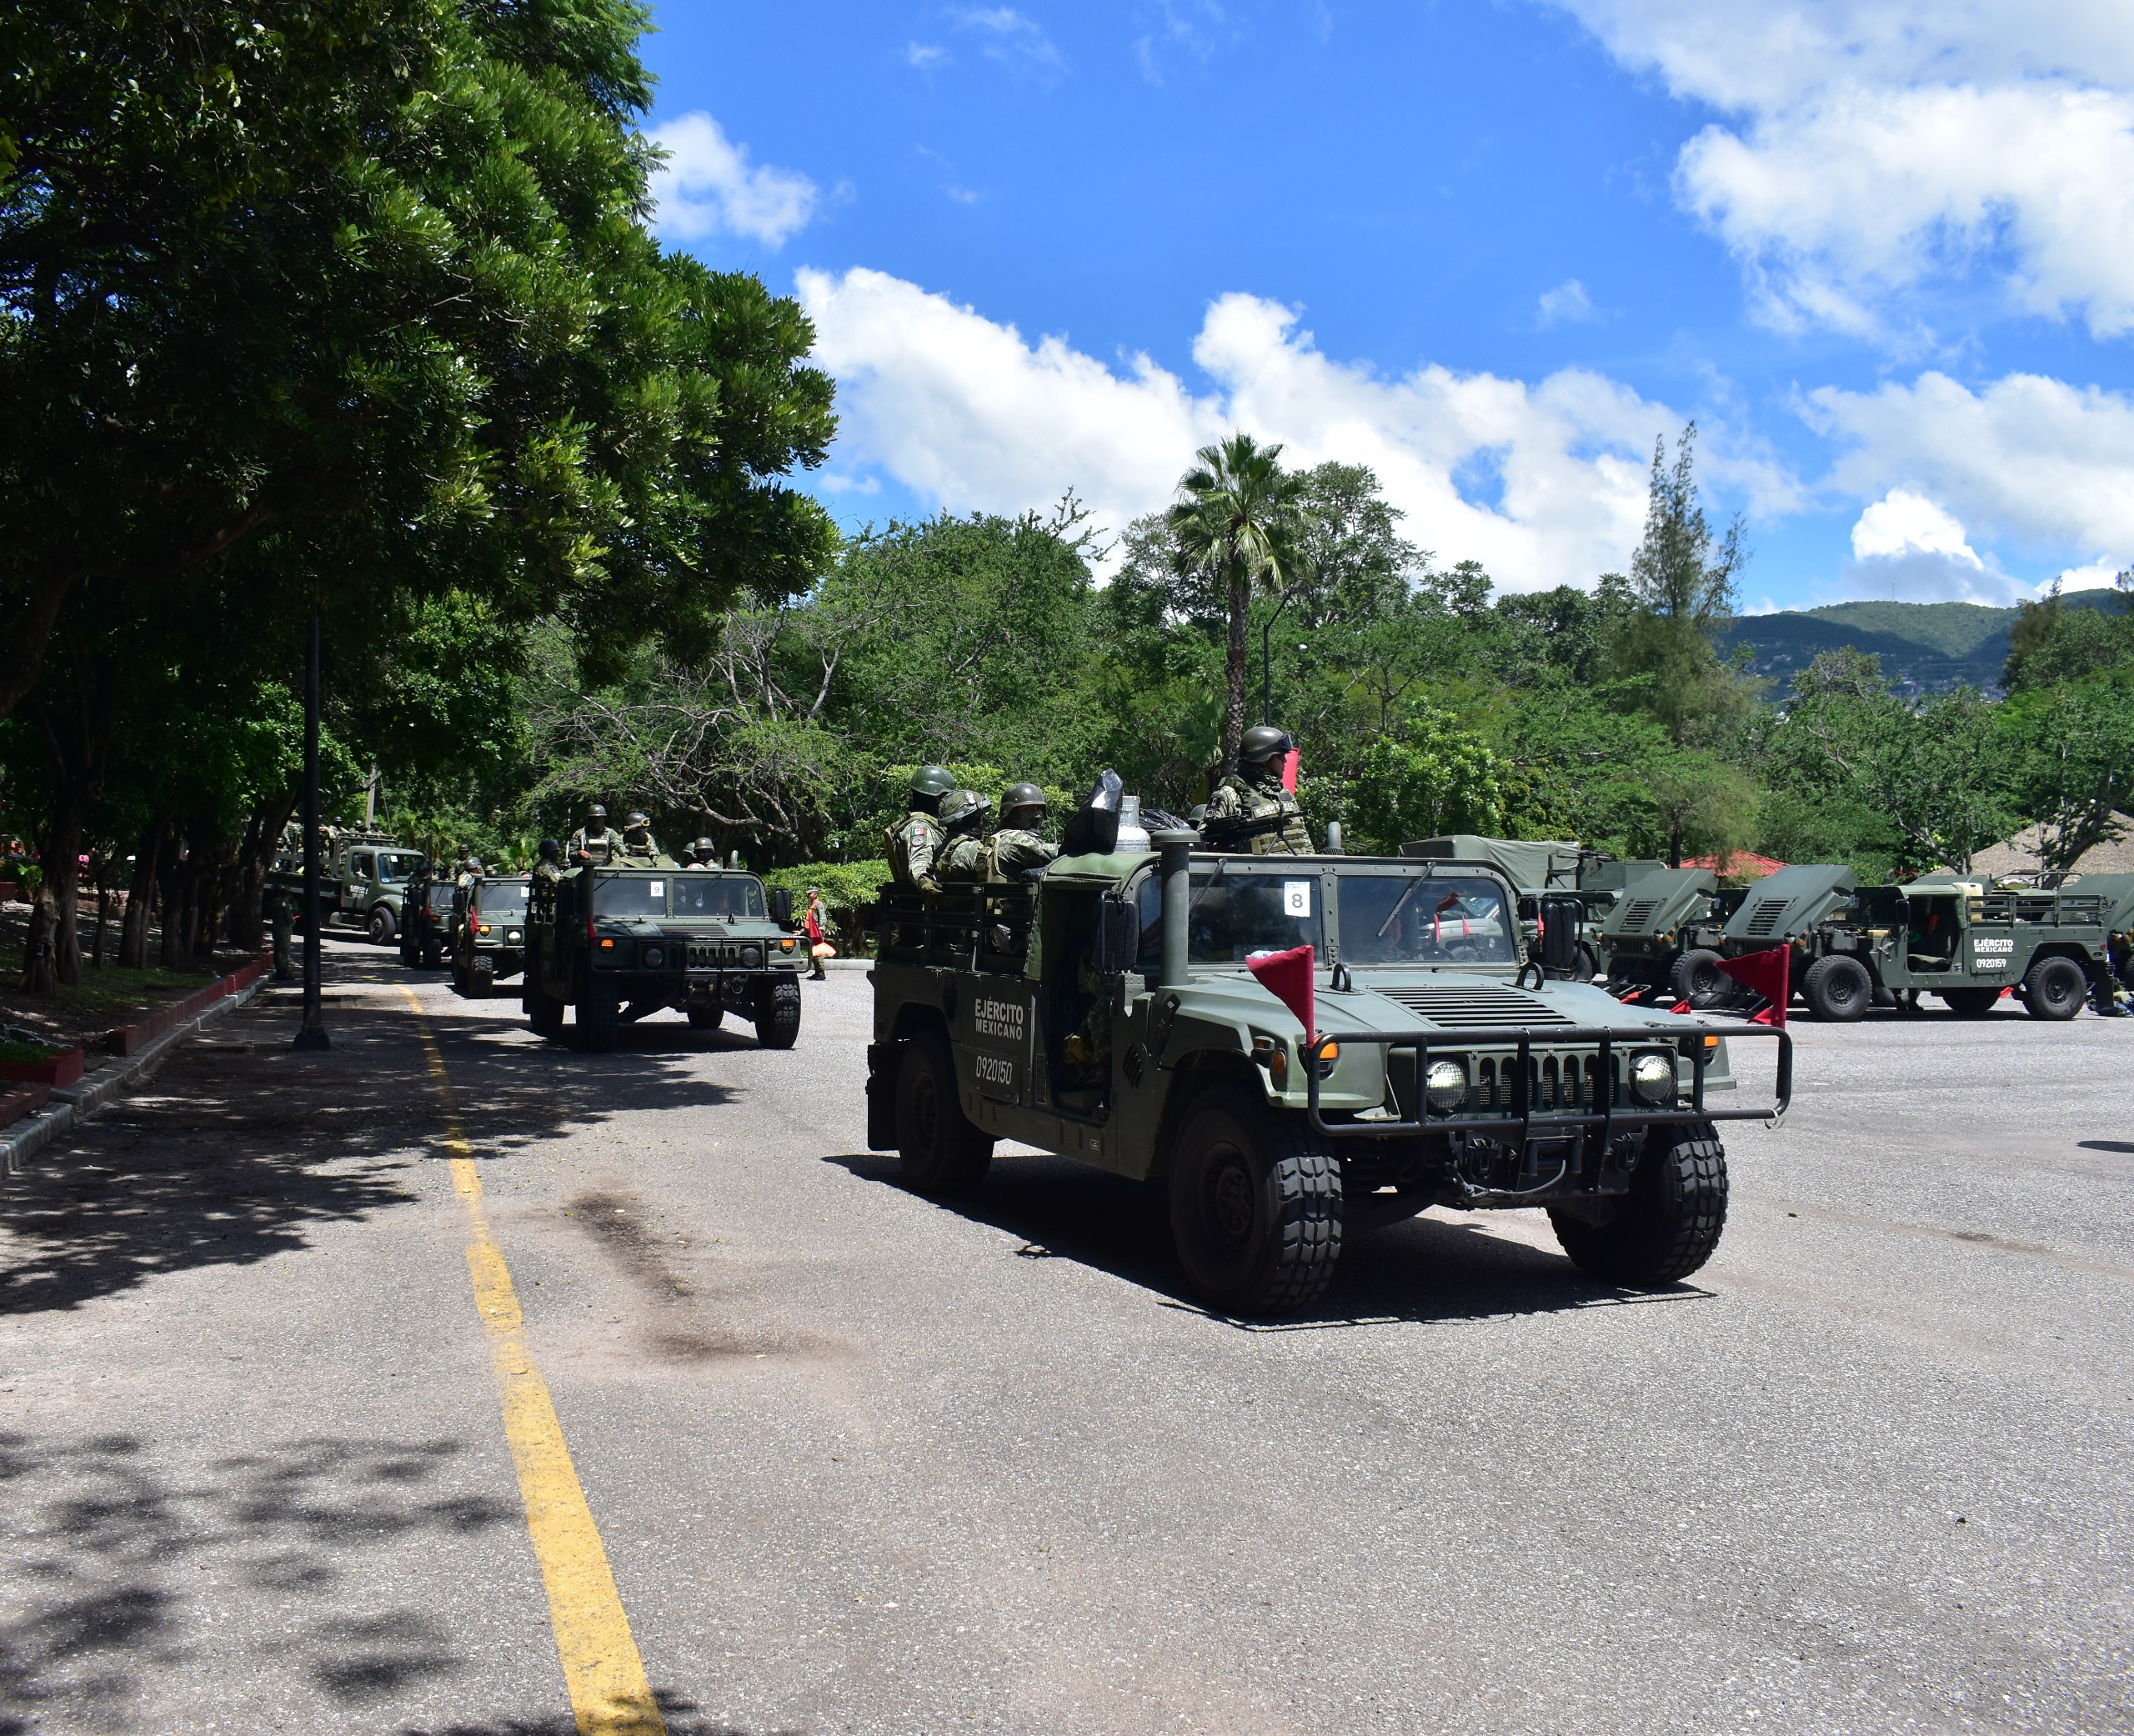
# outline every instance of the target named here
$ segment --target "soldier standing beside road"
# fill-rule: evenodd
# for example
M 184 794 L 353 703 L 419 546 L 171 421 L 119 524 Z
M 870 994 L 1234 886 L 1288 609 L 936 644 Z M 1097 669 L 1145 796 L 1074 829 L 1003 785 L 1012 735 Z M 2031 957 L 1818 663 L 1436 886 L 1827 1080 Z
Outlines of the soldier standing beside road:
M 943 798 L 954 788 L 954 776 L 943 768 L 929 764 L 915 773 L 909 788 L 909 809 L 904 820 L 887 833 L 888 853 L 893 879 L 900 886 L 938 889 L 933 873 L 935 858 L 945 840 L 936 818 Z
M 272 926 L 274 978 L 277 981 L 288 982 L 293 978 L 292 955 L 293 923 L 291 897 L 286 893 L 278 892 L 273 895 L 270 914 Z
M 990 800 L 975 791 L 957 789 L 943 799 L 939 818 L 945 843 L 934 858 L 934 875 L 939 883 L 975 883 L 986 878 L 986 848 L 982 835 L 984 820 L 991 806 Z
M 1294 743 L 1285 731 L 1264 724 L 1245 730 L 1240 743 L 1238 771 L 1224 778 L 1210 797 L 1202 825 L 1203 835 L 1214 848 L 1238 853 L 1299 855 L 1315 853 L 1315 845 L 1293 793 L 1282 785 L 1283 764 Z
M 1058 857 L 1059 846 L 1045 842 L 1039 833 L 1049 812 L 1044 792 L 1034 783 L 1022 782 L 1009 785 L 1001 797 L 1001 825 L 989 843 L 990 877 L 995 880 L 1026 881 L 1036 878 L 1045 866 Z
M 596 866 L 607 866 L 615 853 L 616 838 L 607 825 L 608 813 L 604 805 L 595 803 L 588 808 L 584 824 L 572 834 L 567 847 L 567 860 L 574 867 L 589 863 Z

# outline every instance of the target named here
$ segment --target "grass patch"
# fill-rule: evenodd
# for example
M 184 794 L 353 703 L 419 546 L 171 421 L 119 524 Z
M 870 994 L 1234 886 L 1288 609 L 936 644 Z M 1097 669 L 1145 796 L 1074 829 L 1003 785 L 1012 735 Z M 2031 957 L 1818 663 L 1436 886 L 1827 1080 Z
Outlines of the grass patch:
M 179 973 L 156 968 L 136 969 L 106 966 L 100 968 L 85 964 L 79 985 L 59 985 L 55 998 L 58 1008 L 76 1014 L 115 1013 L 180 998 L 205 986 L 213 978 L 207 973 Z
M 61 1052 L 57 1047 L 49 1044 L 7 1041 L 0 1043 L 0 1063 L 35 1063 L 45 1061 Z

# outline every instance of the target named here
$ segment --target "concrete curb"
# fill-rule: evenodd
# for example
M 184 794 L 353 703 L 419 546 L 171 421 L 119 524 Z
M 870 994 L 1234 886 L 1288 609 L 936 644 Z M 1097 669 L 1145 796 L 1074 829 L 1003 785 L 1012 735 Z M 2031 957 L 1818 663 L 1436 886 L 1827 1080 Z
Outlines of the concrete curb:
M 53 1089 L 48 1105 L 0 1133 L 0 1179 L 24 1169 L 35 1154 L 93 1114 L 113 1098 L 146 1078 L 178 1043 L 253 1000 L 272 978 L 264 972 L 245 987 L 218 998 L 189 1018 L 164 1032 L 132 1054 L 113 1058 L 69 1086 Z

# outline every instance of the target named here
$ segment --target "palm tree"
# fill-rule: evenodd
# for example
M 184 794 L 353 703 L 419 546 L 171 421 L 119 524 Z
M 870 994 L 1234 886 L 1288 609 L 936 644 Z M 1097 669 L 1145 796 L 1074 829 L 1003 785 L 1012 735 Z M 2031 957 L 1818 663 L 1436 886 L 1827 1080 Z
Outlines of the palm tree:
M 1228 615 L 1227 679 L 1221 771 L 1235 770 L 1245 719 L 1250 598 L 1255 584 L 1278 594 L 1297 576 L 1299 499 L 1305 479 L 1280 468 L 1280 444 L 1260 445 L 1248 433 L 1240 432 L 1197 453 L 1198 466 L 1180 478 L 1179 502 L 1166 514 L 1183 576 L 1199 576 L 1223 595 Z

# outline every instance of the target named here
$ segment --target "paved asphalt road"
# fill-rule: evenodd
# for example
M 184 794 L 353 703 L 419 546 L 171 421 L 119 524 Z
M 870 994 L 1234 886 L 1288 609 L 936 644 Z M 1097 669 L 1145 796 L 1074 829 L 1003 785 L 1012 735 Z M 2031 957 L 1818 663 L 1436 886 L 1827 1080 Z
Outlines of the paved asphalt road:
M 2134 1023 L 1925 1018 L 1801 1031 L 1799 1107 L 1784 1129 L 1732 1133 L 1733 1217 L 1715 1263 L 1673 1293 L 1633 1298 L 1580 1280 L 1533 1215 L 1431 1216 L 1354 1244 L 1322 1308 L 1279 1327 L 1242 1327 L 1185 1304 L 1158 1218 L 1130 1186 L 1049 1158 L 1004 1158 L 976 1206 L 946 1209 L 904 1193 L 862 1140 L 867 983 L 856 970 L 809 987 L 800 1047 L 783 1055 L 663 1017 L 599 1058 L 541 1046 L 505 1002 L 469 1004 L 421 983 L 503 1258 L 648 1675 L 674 1733 L 2122 1730 L 2134 1726 Z M 330 1057 L 291 1055 L 288 998 L 263 998 L 0 1195 L 0 1731 L 564 1733 L 574 1726 L 468 1265 L 468 1228 L 404 974 L 373 951 L 333 948 Z

